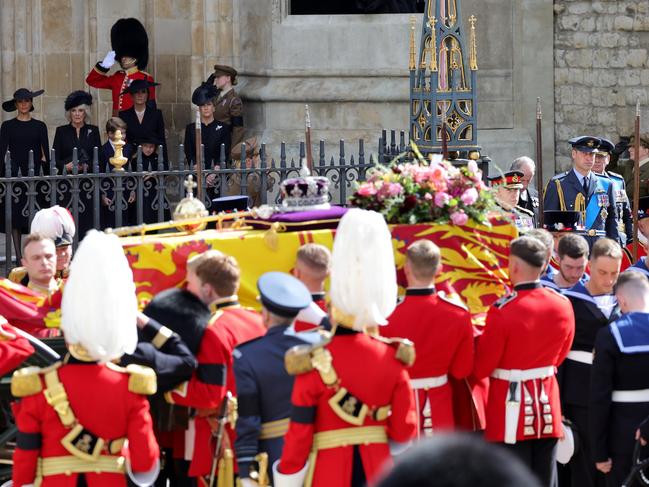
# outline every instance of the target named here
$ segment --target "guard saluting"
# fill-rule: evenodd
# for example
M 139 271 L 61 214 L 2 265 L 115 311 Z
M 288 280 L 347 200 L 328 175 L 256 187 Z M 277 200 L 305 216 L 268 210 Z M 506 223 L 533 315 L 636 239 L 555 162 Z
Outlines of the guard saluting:
M 631 469 L 635 440 L 635 433 L 639 425 L 649 414 L 649 376 L 646 372 L 649 368 L 649 282 L 646 277 L 638 273 L 629 272 L 621 275 L 617 282 L 615 291 L 623 316 L 598 332 L 596 340 L 590 392 L 590 408 L 589 413 L 591 446 L 597 469 L 607 474 L 607 486 L 621 486 Z
M 602 475 L 596 471 L 594 459 L 590 447 L 591 442 L 588 426 L 588 399 L 595 340 L 598 331 L 620 316 L 613 288 L 618 276 L 622 255 L 621 249 L 617 243 L 609 239 L 600 239 L 593 246 L 589 261 L 591 277 L 585 284 L 579 283 L 569 290 L 564 291 L 564 295 L 568 297 L 572 303 L 575 320 L 575 337 L 570 351 L 565 362 L 559 372 L 559 380 L 564 416 L 571 421 L 580 439 L 580 447 L 568 464 L 573 487 L 592 487 L 602 482 Z
M 262 485 L 266 485 L 262 480 L 267 477 L 266 467 L 280 458 L 291 414 L 291 395 L 294 379 L 286 371 L 284 364 L 284 355 L 289 348 L 322 338 L 319 333 L 295 333 L 294 322 L 299 311 L 311 304 L 311 296 L 305 285 L 290 275 L 278 272 L 271 272 L 263 275 L 257 283 L 262 305 L 262 319 L 268 330 L 265 335 L 239 346 L 233 353 L 234 359 L 233 365 L 237 389 L 239 417 L 236 424 L 235 452 L 239 468 L 239 475 L 244 485 L 258 485 L 250 480 L 251 466 L 255 462 L 259 464 L 257 481 Z
M 575 137 L 569 141 L 572 146 L 573 169 L 554 176 L 545 188 L 544 205 L 544 210 L 572 210 L 582 212 L 582 224 L 585 228 L 587 239 L 591 247 L 596 239 L 605 236 L 617 241 L 619 237 L 617 227 L 617 214 L 615 204 L 614 186 L 610 179 L 603 177 L 592 172 L 595 156 L 600 145 L 600 139 L 588 136 Z
M 293 408 L 281 460 L 273 465 L 275 487 L 304 485 L 317 487 L 374 485 L 380 472 L 391 463 L 389 442 L 407 443 L 416 433 L 416 411 L 405 365 L 412 365 L 414 350 L 411 343 L 374 337 L 362 332 L 368 328 L 383 325 L 396 304 L 397 288 L 391 237 L 383 216 L 373 212 L 352 208 L 340 221 L 334 243 L 331 282 L 332 321 L 334 325 L 333 338 L 324 344 L 290 350 L 285 357 L 288 373 L 297 374 L 292 395 Z
M 143 394 L 153 394 L 156 390 L 155 374 L 151 369 L 132 365 L 124 369 L 111 363 L 123 354 L 133 352 L 137 343 L 136 317 L 137 305 L 132 274 L 117 237 L 93 231 L 88 233 L 76 253 L 62 303 L 62 322 L 69 354 L 63 361 L 44 369 L 29 367 L 14 373 L 11 386 L 13 395 L 22 398 L 15 409 L 18 432 L 13 474 L 13 485 L 69 486 L 110 487 L 127 485 L 126 474 L 133 477 L 139 485 L 148 485 L 156 479 L 159 468 L 159 450 L 153 433 L 148 401 Z
M 555 371 L 566 357 L 573 338 L 575 327 L 569 301 L 554 290 L 542 287 L 539 278 L 546 263 L 546 248 L 537 238 L 521 237 L 511 242 L 509 272 L 514 288 L 513 293 L 499 300 L 489 309 L 484 334 L 477 340 L 474 374 L 477 379 L 491 377 L 487 404 L 485 439 L 502 443 L 516 454 L 539 478 L 545 486 L 551 486 L 556 477 L 555 449 L 558 438 L 562 437 L 562 414 Z

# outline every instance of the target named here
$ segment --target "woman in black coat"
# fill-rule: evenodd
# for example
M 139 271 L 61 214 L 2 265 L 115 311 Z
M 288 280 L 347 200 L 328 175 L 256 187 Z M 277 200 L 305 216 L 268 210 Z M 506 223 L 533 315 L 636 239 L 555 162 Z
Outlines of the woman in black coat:
M 57 127 L 53 143 L 54 153 L 58 174 L 73 174 L 73 149 L 77 148 L 78 163 L 78 173 L 92 172 L 93 166 L 93 152 L 95 147 L 100 148 L 102 144 L 98 127 L 87 123 L 90 118 L 90 108 L 92 104 L 92 95 L 84 91 L 75 91 L 66 98 L 64 106 L 69 124 Z M 87 179 L 79 179 L 79 209 L 77 225 L 80 240 L 84 238 L 85 233 L 93 227 L 93 193 Z M 61 206 L 67 206 L 74 216 L 72 205 L 71 192 L 72 184 L 68 181 L 64 181 L 59 186 L 63 194 L 62 201 L 58 202 Z
M 165 126 L 161 110 L 148 103 L 149 87 L 156 86 L 160 84 L 141 79 L 132 81 L 123 93 L 130 93 L 133 99 L 134 104 L 130 109 L 119 112 L 119 117 L 127 124 L 126 141 L 134 145 L 133 153 L 137 153 L 137 147 L 136 142 L 144 137 L 149 137 L 153 134 L 163 147 L 163 156 L 165 161 L 168 161 L 165 131 Z
M 5 155 L 8 149 L 11 159 L 11 174 L 7 176 L 28 176 L 28 164 L 30 150 L 34 155 L 34 170 L 37 175 L 46 168 L 49 157 L 49 145 L 47 128 L 44 122 L 32 118 L 31 113 L 34 109 L 33 104 L 33 98 L 41 95 L 45 90 L 40 90 L 33 92 L 25 88 L 20 88 L 14 94 L 11 100 L 5 101 L 2 105 L 3 110 L 7 112 L 18 111 L 17 116 L 2 123 L 0 127 L 0 176 L 5 176 Z M 28 202 L 27 194 L 28 186 L 24 183 L 19 183 L 12 186 L 12 191 L 16 197 L 12 202 L 12 237 L 18 260 L 21 256 L 21 233 L 29 233 Z M 0 232 L 5 232 L 6 228 L 4 204 L 4 197 L 0 203 Z

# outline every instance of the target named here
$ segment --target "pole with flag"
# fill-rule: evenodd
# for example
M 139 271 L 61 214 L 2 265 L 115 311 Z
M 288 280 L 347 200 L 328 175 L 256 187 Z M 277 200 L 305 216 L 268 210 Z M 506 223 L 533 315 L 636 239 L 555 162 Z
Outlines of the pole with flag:
M 542 141 L 542 115 L 541 98 L 537 96 L 536 119 L 536 162 L 537 172 L 536 170 L 537 179 L 536 183 L 539 203 L 539 226 L 543 228 L 544 210 L 544 205 L 543 166 Z
M 636 105 L 636 107 L 634 141 L 635 155 L 633 163 L 634 165 L 633 172 L 634 176 L 633 181 L 633 260 L 635 263 L 638 259 L 638 220 L 639 202 L 640 180 L 639 170 L 640 138 L 640 126 L 641 122 L 640 99 L 638 98 Z

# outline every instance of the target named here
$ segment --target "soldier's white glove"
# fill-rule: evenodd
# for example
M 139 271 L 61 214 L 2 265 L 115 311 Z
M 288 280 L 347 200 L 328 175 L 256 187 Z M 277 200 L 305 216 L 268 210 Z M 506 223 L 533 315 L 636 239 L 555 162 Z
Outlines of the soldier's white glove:
M 320 325 L 324 317 L 328 316 L 315 302 L 311 302 L 309 306 L 298 313 L 296 320 L 316 325 Z
M 106 54 L 106 55 L 102 61 L 100 62 L 100 66 L 101 66 L 106 69 L 109 69 L 114 65 L 115 61 L 115 51 L 111 51 Z

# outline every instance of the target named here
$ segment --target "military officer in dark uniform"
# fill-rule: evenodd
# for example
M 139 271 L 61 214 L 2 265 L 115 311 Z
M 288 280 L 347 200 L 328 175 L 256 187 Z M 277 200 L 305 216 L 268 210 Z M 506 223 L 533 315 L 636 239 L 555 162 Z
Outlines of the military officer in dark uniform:
M 569 140 L 572 147 L 573 168 L 552 178 L 546 187 L 544 199 L 544 210 L 576 210 L 582 213 L 582 223 L 587 233 L 586 237 L 591 247 L 596 239 L 605 236 L 618 241 L 617 218 L 614 195 L 614 186 L 610 179 L 594 174 L 592 170 L 596 153 L 600 144 L 600 139 L 588 136 L 581 136 Z
M 537 189 L 536 189 L 530 185 L 534 178 L 536 171 L 535 163 L 531 158 L 523 156 L 515 159 L 509 170 L 522 172 L 524 176 L 522 179 L 523 187 L 520 193 L 518 204 L 519 207 L 524 208 L 534 213 L 535 222 L 539 222 L 539 197 Z
M 511 171 L 489 179 L 491 187 L 495 189 L 495 199 L 497 204 L 506 214 L 511 216 L 513 222 L 521 233 L 531 230 L 535 227 L 535 220 L 533 211 L 521 207 L 517 205 L 523 185 L 522 180 L 524 174 L 519 171 Z
M 580 447 L 568 464 L 573 487 L 593 487 L 603 483 L 603 474 L 596 471 L 594 457 L 590 448 L 588 396 L 595 339 L 598 332 L 621 315 L 613 291 L 613 287 L 618 277 L 622 254 L 618 243 L 609 239 L 600 239 L 593 245 L 589 261 L 591 274 L 590 280 L 584 284 L 579 283 L 563 293 L 572 303 L 575 319 L 575 335 L 571 349 L 559 372 L 559 382 L 564 416 L 571 421 L 580 439 Z
M 600 138 L 600 144 L 598 151 L 595 155 L 595 163 L 593 167 L 593 172 L 599 175 L 609 178 L 614 186 L 614 202 L 616 207 L 617 219 L 617 226 L 621 244 L 623 247 L 632 240 L 633 232 L 631 211 L 629 201 L 626 190 L 626 184 L 623 176 L 614 172 L 606 171 L 611 159 L 611 155 L 615 149 L 615 145 L 609 140 L 605 138 Z
M 630 471 L 635 443 L 635 433 L 639 425 L 649 413 L 649 375 L 645 373 L 649 368 L 649 287 L 649 279 L 638 273 L 629 272 L 620 276 L 615 288 L 616 297 L 624 316 L 597 332 L 590 392 L 590 409 L 589 413 L 591 446 L 597 469 L 606 474 L 607 486 L 621 486 Z
M 304 284 L 288 274 L 277 272 L 263 274 L 257 284 L 261 298 L 263 323 L 269 329 L 265 335 L 241 345 L 234 352 L 234 372 L 237 389 L 239 418 L 236 424 L 235 452 L 239 467 L 239 475 L 244 486 L 251 484 L 250 467 L 256 460 L 260 466 L 258 474 L 262 476 L 267 475 L 262 464 L 270 465 L 280 458 L 283 445 L 283 438 L 287 431 L 290 417 L 294 419 L 299 412 L 291 409 L 291 395 L 294 378 L 287 373 L 284 364 L 284 355 L 291 347 L 318 340 L 321 335 L 313 332 L 296 334 L 293 325 L 297 314 L 311 303 L 311 296 Z M 268 454 L 268 461 L 259 460 L 262 453 Z
M 237 72 L 233 67 L 222 65 L 214 65 L 214 72 L 206 81 L 213 84 L 220 91 L 215 101 L 215 108 L 214 117 L 217 121 L 222 122 L 230 127 L 231 139 L 231 148 L 241 144 L 244 140 L 245 131 L 243 124 L 243 108 L 241 99 L 233 87 L 237 85 Z

